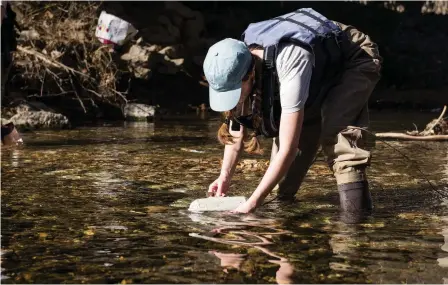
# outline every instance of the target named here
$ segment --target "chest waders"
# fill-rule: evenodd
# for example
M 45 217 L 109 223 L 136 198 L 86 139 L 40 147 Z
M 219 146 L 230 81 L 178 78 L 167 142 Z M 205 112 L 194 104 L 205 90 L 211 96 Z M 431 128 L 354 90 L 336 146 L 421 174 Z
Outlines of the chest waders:
M 314 55 L 315 61 L 312 72 L 308 98 L 305 105 L 305 113 L 318 112 L 329 90 L 339 82 L 344 68 L 344 57 L 342 47 L 342 41 L 348 40 L 338 25 L 312 9 L 304 8 L 272 19 L 250 24 L 243 34 L 241 39 L 249 46 L 257 46 L 263 48 L 264 52 L 262 67 L 262 80 L 261 84 L 262 94 L 262 105 L 259 114 L 262 119 L 261 125 L 256 130 L 257 134 L 269 138 L 278 137 L 281 111 L 278 76 L 276 70 L 275 60 L 278 54 L 278 46 L 282 43 L 293 43 L 305 49 Z M 350 222 L 355 222 L 359 220 L 359 213 L 372 208 L 372 204 L 367 181 L 338 185 L 341 208 L 343 212 L 343 220 Z M 234 118 L 232 122 L 232 130 L 238 130 L 240 124 L 254 130 L 251 114 L 249 116 Z

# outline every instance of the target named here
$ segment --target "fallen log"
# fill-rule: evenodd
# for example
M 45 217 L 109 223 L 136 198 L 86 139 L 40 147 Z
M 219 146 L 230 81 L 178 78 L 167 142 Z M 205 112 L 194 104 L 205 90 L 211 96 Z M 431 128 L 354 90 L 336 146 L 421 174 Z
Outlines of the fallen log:
M 385 132 L 383 133 L 376 133 L 375 136 L 381 138 L 397 139 L 406 140 L 427 141 L 443 141 L 448 140 L 448 135 L 434 135 L 420 136 L 410 135 L 402 133 L 389 132 Z
M 404 133 L 388 132 L 380 133 L 376 133 L 375 136 L 379 138 L 394 139 L 408 140 L 425 141 L 443 141 L 448 140 L 448 120 L 443 118 L 447 110 L 447 106 L 444 106 L 443 110 L 439 117 L 431 121 L 421 133 L 417 130 Z

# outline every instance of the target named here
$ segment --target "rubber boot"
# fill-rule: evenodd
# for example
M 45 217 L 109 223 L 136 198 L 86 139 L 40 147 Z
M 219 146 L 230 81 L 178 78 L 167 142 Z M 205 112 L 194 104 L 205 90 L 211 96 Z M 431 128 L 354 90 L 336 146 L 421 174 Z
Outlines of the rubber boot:
M 364 220 L 371 212 L 373 208 L 372 204 L 372 200 L 367 181 L 362 181 L 358 182 L 354 182 L 345 184 L 338 185 L 338 190 L 340 199 L 341 215 L 341 220 L 345 223 L 351 224 L 354 223 L 358 223 Z

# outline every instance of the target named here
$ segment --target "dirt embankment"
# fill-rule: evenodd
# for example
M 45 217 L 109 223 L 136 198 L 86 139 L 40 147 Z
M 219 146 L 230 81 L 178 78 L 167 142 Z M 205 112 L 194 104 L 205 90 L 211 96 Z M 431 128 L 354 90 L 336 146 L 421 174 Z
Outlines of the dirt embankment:
M 380 45 L 380 51 L 384 58 L 383 77 L 371 101 L 372 107 L 388 106 L 393 107 L 408 106 L 412 108 L 439 106 L 447 95 L 448 77 L 448 55 L 445 50 L 448 40 L 448 20 L 446 2 L 432 8 L 423 2 L 384 3 L 374 2 L 366 4 L 351 2 L 264 2 L 258 5 L 250 2 L 106 2 L 52 2 L 13 2 L 22 30 L 9 89 L 9 97 L 2 102 L 3 106 L 25 100 L 42 102 L 71 119 L 123 118 L 124 106 L 132 102 L 146 104 L 183 112 L 191 109 L 188 105 L 197 106 L 208 101 L 206 85 L 202 77 L 202 61 L 209 46 L 225 37 L 237 38 L 249 23 L 280 15 L 302 7 L 312 7 L 334 20 L 353 25 L 370 35 Z M 100 43 L 94 36 L 98 17 L 103 9 L 132 23 L 140 31 L 132 42 L 118 50 L 114 51 Z

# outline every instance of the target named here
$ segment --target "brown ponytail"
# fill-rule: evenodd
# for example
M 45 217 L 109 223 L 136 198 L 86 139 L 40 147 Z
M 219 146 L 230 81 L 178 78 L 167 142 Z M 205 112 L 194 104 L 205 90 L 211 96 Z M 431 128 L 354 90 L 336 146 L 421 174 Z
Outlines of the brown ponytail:
M 246 106 L 250 106 L 250 102 L 252 102 L 252 117 L 254 129 L 249 133 L 247 129 L 244 130 L 243 142 L 245 151 L 250 154 L 263 154 L 263 150 L 257 136 L 258 135 L 257 131 L 261 124 L 262 120 L 260 115 L 261 105 L 261 72 L 254 72 L 261 69 L 261 60 L 255 56 L 253 56 L 254 60 L 254 65 L 253 69 L 255 76 L 255 94 L 253 94 L 246 99 L 247 103 Z M 240 114 L 244 111 L 241 103 L 238 104 L 234 111 L 228 111 L 223 113 L 226 122 L 222 124 L 218 131 L 217 138 L 220 143 L 224 145 L 235 143 L 234 138 L 229 132 L 230 119 L 231 120 L 235 114 Z M 251 51 L 260 47 L 249 47 Z
M 229 127 L 231 116 L 231 112 L 229 111 L 225 112 L 224 111 L 223 115 L 225 118 L 226 122 L 222 124 L 218 131 L 217 138 L 220 143 L 224 145 L 229 144 L 233 144 L 234 142 L 233 137 L 230 133 L 229 131 Z
M 247 153 L 252 154 L 262 154 L 263 152 L 261 145 L 257 137 L 257 132 L 254 130 L 249 133 L 247 129 L 245 129 L 243 139 L 244 149 Z M 233 144 L 235 143 L 234 138 L 229 131 L 229 123 L 223 123 L 219 129 L 217 134 L 217 138 L 220 143 L 224 145 Z M 232 116 L 226 116 L 227 119 L 230 120 Z

